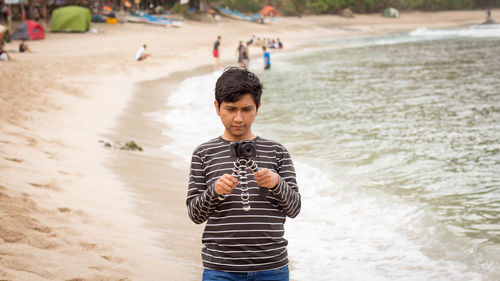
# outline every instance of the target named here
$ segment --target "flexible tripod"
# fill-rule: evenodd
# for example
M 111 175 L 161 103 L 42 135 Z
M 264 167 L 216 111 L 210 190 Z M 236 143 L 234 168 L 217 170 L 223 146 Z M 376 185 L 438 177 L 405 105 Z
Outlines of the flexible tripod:
M 253 173 L 256 173 L 259 169 L 257 165 L 253 160 L 241 157 L 237 159 L 234 163 L 234 167 L 232 171 L 232 175 L 238 179 L 241 191 L 241 198 L 244 211 L 249 211 L 251 207 L 250 204 L 250 195 L 248 192 L 248 179 L 247 175 L 246 168 L 250 168 Z M 226 195 L 222 196 L 218 196 L 219 200 L 224 200 Z

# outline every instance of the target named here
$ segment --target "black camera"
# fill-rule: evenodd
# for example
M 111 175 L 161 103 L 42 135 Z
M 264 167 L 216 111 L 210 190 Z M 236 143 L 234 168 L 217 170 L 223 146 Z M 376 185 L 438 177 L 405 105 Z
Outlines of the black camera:
M 231 156 L 241 158 L 249 158 L 253 156 L 256 156 L 256 147 L 254 142 L 249 140 L 246 140 L 238 142 L 233 142 L 230 144 Z

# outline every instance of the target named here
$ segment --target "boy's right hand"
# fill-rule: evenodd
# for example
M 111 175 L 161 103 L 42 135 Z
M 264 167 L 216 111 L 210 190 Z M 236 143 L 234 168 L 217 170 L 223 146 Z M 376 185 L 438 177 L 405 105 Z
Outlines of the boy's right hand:
M 233 176 L 229 174 L 224 174 L 223 176 L 218 179 L 215 185 L 216 193 L 219 195 L 225 195 L 230 194 L 233 189 L 238 185 L 238 179 Z

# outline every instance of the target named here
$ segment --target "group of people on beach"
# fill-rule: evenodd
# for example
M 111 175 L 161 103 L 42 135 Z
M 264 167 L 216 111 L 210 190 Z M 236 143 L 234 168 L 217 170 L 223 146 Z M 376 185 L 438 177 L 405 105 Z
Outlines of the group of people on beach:
M 264 69 L 266 70 L 270 69 L 271 65 L 270 53 L 267 48 L 283 48 L 282 42 L 277 37 L 277 41 L 269 39 L 268 38 L 268 42 L 272 45 L 267 44 L 263 44 L 264 41 L 259 38 L 256 38 L 254 34 L 251 39 L 244 44 L 241 39 L 236 50 L 237 56 L 237 62 L 239 66 L 249 69 L 250 65 L 250 57 L 249 50 L 251 45 L 262 47 L 264 63 Z M 215 59 L 215 68 L 221 68 L 220 58 L 220 54 L 221 36 L 218 36 L 213 46 L 213 56 Z
M 270 54 L 267 48 L 269 45 L 269 48 L 284 48 L 282 43 L 277 37 L 277 41 L 268 39 L 270 45 L 266 44 L 263 45 L 263 41 L 258 38 L 254 36 L 245 44 L 240 40 L 236 51 L 237 53 L 237 62 L 239 66 L 249 69 L 250 65 L 250 58 L 249 49 L 251 45 L 260 46 L 262 47 L 264 59 L 264 70 L 270 69 L 271 65 Z M 212 54 L 215 60 L 215 68 L 217 69 L 221 68 L 220 56 L 221 36 L 219 35 L 213 45 L 213 49 Z M 137 51 L 135 56 L 135 60 L 140 61 L 144 60 L 152 55 L 147 51 L 147 45 L 143 44 Z
M 248 42 L 256 46 L 265 46 L 269 48 L 276 49 L 281 49 L 283 48 L 283 44 L 279 38 L 274 39 L 270 38 L 263 38 L 257 37 L 254 35 L 253 35 Z

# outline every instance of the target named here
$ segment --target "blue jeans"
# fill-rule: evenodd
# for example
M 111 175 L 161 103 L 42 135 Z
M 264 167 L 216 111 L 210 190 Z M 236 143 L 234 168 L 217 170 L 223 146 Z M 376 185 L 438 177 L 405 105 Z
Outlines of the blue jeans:
M 272 270 L 253 272 L 246 273 L 232 272 L 228 272 L 220 271 L 216 270 L 204 269 L 203 276 L 203 281 L 289 281 L 289 270 L 287 265 L 283 267 L 278 269 Z

